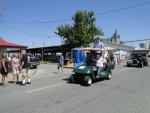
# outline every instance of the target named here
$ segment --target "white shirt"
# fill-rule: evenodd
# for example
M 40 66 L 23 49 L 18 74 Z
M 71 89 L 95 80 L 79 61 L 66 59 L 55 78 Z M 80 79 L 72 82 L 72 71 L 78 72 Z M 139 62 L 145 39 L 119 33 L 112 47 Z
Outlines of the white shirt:
M 96 66 L 100 67 L 104 67 L 104 63 L 106 63 L 106 60 L 105 59 L 101 57 L 101 58 L 96 61 Z

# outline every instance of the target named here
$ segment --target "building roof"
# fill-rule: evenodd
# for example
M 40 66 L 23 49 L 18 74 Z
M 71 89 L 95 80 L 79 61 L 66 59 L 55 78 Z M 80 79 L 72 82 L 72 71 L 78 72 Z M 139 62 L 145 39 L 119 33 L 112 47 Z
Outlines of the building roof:
M 105 46 L 107 46 L 115 49 L 126 50 L 134 50 L 135 48 L 136 47 L 130 46 L 129 46 L 121 44 L 117 44 L 111 43 L 103 42 Z
M 16 44 L 5 41 L 4 39 L 0 37 L 0 47 L 13 48 L 27 48 L 27 46 Z
M 107 47 L 101 48 L 97 48 L 87 47 L 85 48 L 74 48 L 71 50 L 77 50 L 90 51 L 100 51 L 111 50 L 111 48 Z

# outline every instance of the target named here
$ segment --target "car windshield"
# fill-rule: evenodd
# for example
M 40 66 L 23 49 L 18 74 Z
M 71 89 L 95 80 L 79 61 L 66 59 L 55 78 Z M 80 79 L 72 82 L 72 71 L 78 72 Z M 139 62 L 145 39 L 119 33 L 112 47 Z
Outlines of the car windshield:
M 144 57 L 146 55 L 142 54 L 132 54 L 131 56 L 134 58 L 140 57 Z

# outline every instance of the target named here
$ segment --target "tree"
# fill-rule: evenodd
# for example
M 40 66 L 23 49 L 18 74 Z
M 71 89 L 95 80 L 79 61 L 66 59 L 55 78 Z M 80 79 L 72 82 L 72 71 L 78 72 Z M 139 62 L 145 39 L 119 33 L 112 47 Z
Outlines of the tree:
M 97 27 L 96 26 L 96 18 L 94 16 L 94 12 L 90 11 L 86 11 L 87 10 L 83 11 L 77 11 L 73 17 L 72 18 L 73 22 L 74 21 L 73 25 L 69 25 L 67 24 L 61 25 L 58 27 L 56 32 L 55 33 L 60 36 L 60 37 L 64 39 L 66 45 L 67 43 L 71 48 L 76 47 L 81 47 L 81 46 L 85 47 L 89 46 L 90 43 L 93 42 L 96 36 L 103 35 L 102 29 L 101 29 Z

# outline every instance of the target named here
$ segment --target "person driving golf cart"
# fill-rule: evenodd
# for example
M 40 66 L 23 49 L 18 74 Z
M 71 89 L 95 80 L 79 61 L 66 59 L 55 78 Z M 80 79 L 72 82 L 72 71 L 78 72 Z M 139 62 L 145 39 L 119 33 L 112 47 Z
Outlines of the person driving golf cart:
M 92 64 L 92 56 L 90 52 L 87 52 L 86 55 L 86 60 L 85 61 L 87 66 L 91 66 Z

